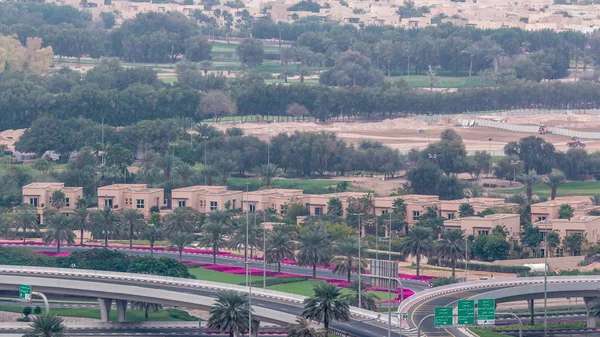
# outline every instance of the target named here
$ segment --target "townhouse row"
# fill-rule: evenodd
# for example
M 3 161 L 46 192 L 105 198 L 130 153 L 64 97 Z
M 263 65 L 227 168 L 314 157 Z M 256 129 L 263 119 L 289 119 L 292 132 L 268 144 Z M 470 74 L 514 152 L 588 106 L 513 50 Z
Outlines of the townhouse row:
M 108 207 L 116 211 L 129 208 L 138 210 L 148 216 L 152 209 L 159 209 L 162 214 L 167 214 L 178 207 L 190 207 L 202 213 L 226 210 L 239 210 L 243 212 L 258 212 L 271 209 L 281 216 L 286 216 L 288 207 L 292 203 L 299 202 L 307 206 L 310 215 L 327 215 L 329 199 L 334 198 L 340 199 L 344 213 L 351 199 L 365 197 L 369 193 L 357 192 L 345 192 L 326 194 L 305 194 L 299 189 L 268 189 L 249 192 L 228 190 L 225 186 L 191 186 L 172 190 L 170 208 L 165 198 L 163 189 L 148 187 L 144 184 L 115 184 L 98 188 L 98 209 Z M 441 216 L 447 219 L 443 225 L 448 229 L 461 229 L 468 235 L 489 235 L 497 225 L 503 227 L 511 240 L 519 240 L 520 226 L 520 216 L 516 213 L 518 205 L 506 202 L 501 198 L 474 198 L 454 200 L 439 200 L 438 196 L 410 194 L 397 197 L 374 197 L 371 213 L 379 216 L 387 214 L 393 207 L 394 201 L 399 198 L 403 199 L 406 206 L 406 220 L 409 226 L 415 224 L 428 207 L 437 206 Z M 588 197 L 573 197 L 531 205 L 531 221 L 540 227 L 543 232 L 554 230 L 558 231 L 561 237 L 575 233 L 585 234 L 590 242 L 600 242 L 600 216 L 591 216 L 590 211 L 600 211 L 600 206 L 593 205 Z M 83 189 L 79 187 L 65 187 L 63 183 L 48 182 L 50 183 L 36 182 L 23 187 L 23 202 L 35 206 L 42 224 L 45 210 L 54 208 L 52 198 L 54 191 L 63 191 L 64 199 L 59 212 L 72 213 L 77 206 L 77 201 L 83 197 Z M 472 204 L 475 215 L 489 208 L 494 208 L 497 214 L 459 218 L 459 207 L 465 203 Z M 558 219 L 561 204 L 569 204 L 574 210 L 574 217 L 570 219 Z

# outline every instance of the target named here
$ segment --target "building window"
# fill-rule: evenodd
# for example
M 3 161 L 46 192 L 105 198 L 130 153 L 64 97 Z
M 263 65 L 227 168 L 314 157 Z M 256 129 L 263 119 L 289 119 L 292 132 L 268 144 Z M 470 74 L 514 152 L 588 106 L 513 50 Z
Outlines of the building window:
M 381 216 L 382 215 L 388 214 L 389 211 L 387 210 L 382 210 L 381 212 Z
M 319 216 L 323 214 L 323 212 L 322 207 L 315 207 L 314 214 L 315 212 L 315 215 Z
M 49 196 L 48 201 L 49 204 L 52 204 L 52 196 Z
M 29 204 L 37 208 L 38 206 L 38 198 L 29 198 Z
M 546 220 L 546 216 L 538 216 L 538 220 L 536 221 L 545 221 Z
M 216 211 L 218 207 L 218 203 L 215 201 L 211 201 L 210 204 L 210 210 L 212 211 Z
M 186 206 L 186 202 L 185 200 L 181 200 L 179 201 L 178 202 L 178 207 L 184 207 Z
M 280 214 L 283 216 L 287 215 L 288 204 L 287 206 L 287 204 L 284 204 L 280 205 Z
M 482 235 L 486 236 L 489 235 L 489 230 L 485 229 L 487 230 L 478 230 L 477 233 L 478 235 Z
M 65 207 L 70 207 L 70 198 L 65 198 Z
M 145 203 L 144 199 L 136 199 L 136 208 L 139 209 L 144 209 L 145 207 L 144 203 Z
M 105 199 L 104 202 L 104 207 L 113 208 L 113 199 Z
M 233 199 L 232 202 L 232 209 L 236 209 L 237 208 L 236 205 L 236 199 Z
M 202 207 L 206 206 L 205 205 L 203 200 L 200 200 L 199 202 L 199 206 Z
M 126 198 L 125 200 L 125 204 L 128 205 L 132 205 L 132 198 Z
M 254 204 L 249 204 L 249 212 L 254 213 L 256 210 L 256 205 Z
M 450 220 L 455 218 L 454 213 L 448 213 L 447 218 Z
M 411 212 L 413 213 L 413 220 L 418 221 L 420 218 L 420 211 L 415 211 Z

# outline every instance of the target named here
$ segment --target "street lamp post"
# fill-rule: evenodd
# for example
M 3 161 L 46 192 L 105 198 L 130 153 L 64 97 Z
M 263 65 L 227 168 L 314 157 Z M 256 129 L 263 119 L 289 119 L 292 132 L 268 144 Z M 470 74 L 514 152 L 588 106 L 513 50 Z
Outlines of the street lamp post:
M 205 180 L 204 184 L 206 187 L 207 183 L 207 172 L 206 168 L 207 164 L 207 141 L 209 137 L 207 136 L 202 136 L 202 138 L 204 141 L 204 171 L 205 169 L 204 176 L 204 180 Z
M 268 140 L 267 144 L 268 156 L 267 160 L 269 166 L 270 164 L 270 141 L 271 143 L 270 134 L 270 125 L 272 122 L 271 120 L 267 120 L 268 128 Z
M 548 337 L 547 311 L 547 278 L 548 260 L 547 262 L 548 254 L 548 245 L 547 241 L 548 231 L 548 221 L 546 218 L 544 221 L 545 228 L 544 235 L 544 265 L 545 263 L 544 270 L 544 337 Z M 547 213 L 546 216 L 547 218 Z
M 362 260 L 361 259 L 361 233 L 362 235 L 361 229 L 362 231 L 361 224 L 361 213 L 352 213 L 348 215 L 353 215 L 358 216 L 358 293 L 359 297 L 358 300 L 359 304 L 358 307 L 362 309 L 362 286 L 361 281 L 362 283 L 361 272 L 362 267 L 361 264 Z
M 491 178 L 491 169 L 492 165 L 491 148 L 491 143 L 493 139 L 494 138 L 490 138 L 488 139 L 489 145 L 488 150 L 489 150 L 488 152 L 490 156 L 488 172 L 488 178 Z
M 266 210 L 265 205 L 268 203 L 265 201 L 260 201 L 263 205 L 263 288 L 266 289 L 266 224 L 265 226 L 266 220 Z
M 510 162 L 513 167 L 513 178 L 512 182 L 514 183 L 516 180 L 516 166 L 521 162 L 519 161 L 511 160 L 511 162 Z
M 249 240 L 249 214 L 250 213 L 246 212 L 246 231 L 245 254 L 246 264 L 245 262 L 246 268 L 246 282 L 249 289 L 248 306 L 249 310 L 248 329 L 248 337 L 251 337 L 252 323 L 252 306 L 251 302 L 252 296 L 252 291 L 251 270 L 249 264 L 248 252 Z M 249 191 L 249 184 L 250 183 L 246 182 L 246 186 L 247 194 Z

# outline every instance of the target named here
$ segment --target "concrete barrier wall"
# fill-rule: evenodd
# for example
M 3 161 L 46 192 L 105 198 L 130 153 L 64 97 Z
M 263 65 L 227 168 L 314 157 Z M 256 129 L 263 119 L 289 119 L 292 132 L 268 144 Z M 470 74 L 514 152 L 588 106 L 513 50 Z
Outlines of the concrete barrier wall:
M 549 257 L 548 260 L 549 270 L 553 271 L 556 270 L 560 270 L 577 267 L 585 258 L 584 256 L 568 256 L 564 257 Z M 492 262 L 493 265 L 516 266 L 521 266 L 525 264 L 544 264 L 544 258 L 531 258 L 529 259 L 507 260 L 496 261 Z
M 522 125 L 505 123 L 497 121 L 482 119 L 460 119 L 457 125 L 466 126 L 481 126 L 501 129 L 514 132 L 531 133 L 538 134 L 539 127 L 532 125 Z M 554 134 L 570 137 L 577 137 L 583 139 L 600 139 L 600 132 L 588 132 L 552 127 L 548 127 L 548 130 Z

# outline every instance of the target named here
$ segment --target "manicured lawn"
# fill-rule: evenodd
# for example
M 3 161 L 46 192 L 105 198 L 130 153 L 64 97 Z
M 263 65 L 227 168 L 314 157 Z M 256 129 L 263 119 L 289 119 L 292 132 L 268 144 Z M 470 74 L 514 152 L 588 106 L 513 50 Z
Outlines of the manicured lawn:
M 232 43 L 228 44 L 223 42 L 213 42 L 213 47 L 211 51 L 214 52 L 231 52 L 235 53 L 236 51 L 236 47 L 239 45 L 236 43 Z M 275 46 L 264 46 L 264 49 L 265 53 L 279 53 L 279 47 Z
M 557 191 L 557 196 L 589 195 L 600 193 L 600 181 L 590 181 L 582 182 L 576 181 L 578 182 L 568 182 L 560 186 Z M 551 192 L 549 186 L 542 184 L 538 184 L 533 186 L 533 193 L 540 196 L 549 197 Z M 525 188 L 521 188 L 519 189 L 512 189 L 504 190 L 506 189 L 496 190 L 496 192 L 506 194 L 521 193 L 525 191 Z
M 334 187 L 342 181 L 338 180 L 326 180 L 304 179 L 274 179 L 271 185 L 273 188 L 296 189 L 300 189 L 304 190 L 304 193 L 311 194 L 316 194 L 327 193 L 329 187 Z M 263 186 L 263 181 L 258 179 L 236 178 L 228 178 L 228 187 L 233 190 L 245 190 L 245 184 L 247 181 L 250 185 L 250 188 L 258 188 Z
M 313 287 L 326 281 L 318 280 L 307 280 L 303 281 L 283 284 L 271 286 L 267 287 L 267 289 L 284 292 L 305 296 L 313 296 Z M 387 300 L 388 296 L 388 292 L 373 291 L 369 291 L 366 293 L 373 293 L 381 300 Z M 348 293 L 351 291 L 348 289 L 342 289 L 342 293 Z M 396 298 L 396 295 L 392 293 L 392 298 Z
M 437 83 L 434 84 L 433 88 L 461 88 L 474 87 L 482 85 L 481 80 L 479 76 L 466 77 L 438 76 L 437 79 Z M 390 79 L 392 81 L 398 81 L 403 80 L 407 82 L 410 87 L 429 88 L 430 84 L 429 76 L 425 75 L 410 75 L 409 77 L 405 76 L 391 76 Z
M 172 77 L 164 78 L 165 77 L 159 79 L 168 84 L 173 84 L 177 82 L 177 78 L 176 77 Z
M 487 329 L 481 328 L 470 328 L 471 332 L 472 332 L 481 337 L 508 337 L 508 335 L 497 333 Z
M 77 308 L 51 308 L 50 311 L 56 315 L 70 317 L 80 317 L 96 319 L 100 319 L 100 313 L 99 309 Z M 160 311 L 158 312 L 149 312 L 149 321 L 180 321 L 181 319 L 174 317 L 167 311 Z M 143 311 L 133 310 L 127 310 L 127 322 L 140 322 L 145 320 Z M 0 311 L 21 313 L 23 309 L 23 306 L 4 306 L 0 306 Z M 110 320 L 116 322 L 118 319 L 116 310 L 111 310 Z M 175 310 L 171 309 L 170 311 L 174 313 L 178 312 L 181 316 L 181 310 Z
M 218 282 L 232 284 L 244 284 L 247 276 L 243 275 L 224 273 L 202 268 L 189 268 L 189 272 L 193 275 L 199 280 Z M 258 281 L 263 279 L 262 276 L 252 276 L 252 282 Z
M 133 240 L 133 245 L 136 246 L 136 245 L 141 246 L 149 246 L 149 241 L 147 240 Z M 109 244 L 113 243 L 116 244 L 129 245 L 129 241 L 127 240 L 113 240 L 109 241 Z M 168 241 L 164 240 L 165 241 L 155 241 L 154 245 L 155 247 L 168 245 Z

